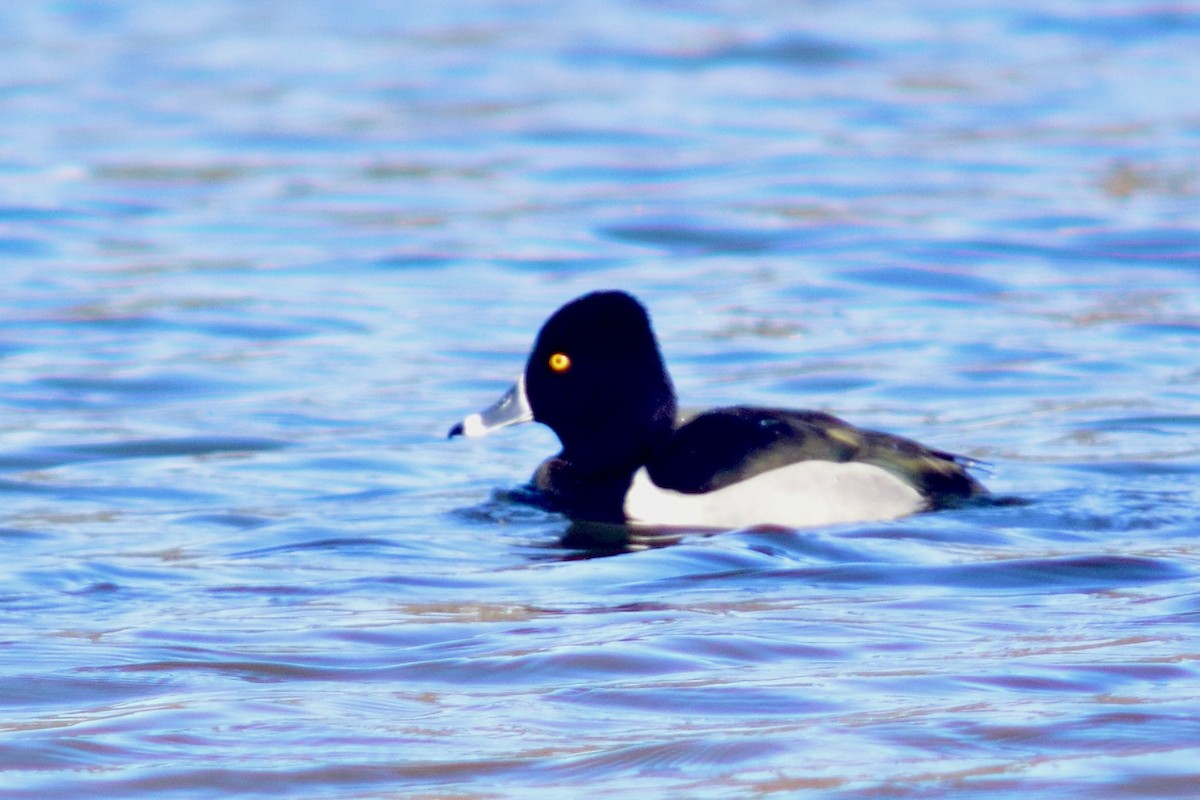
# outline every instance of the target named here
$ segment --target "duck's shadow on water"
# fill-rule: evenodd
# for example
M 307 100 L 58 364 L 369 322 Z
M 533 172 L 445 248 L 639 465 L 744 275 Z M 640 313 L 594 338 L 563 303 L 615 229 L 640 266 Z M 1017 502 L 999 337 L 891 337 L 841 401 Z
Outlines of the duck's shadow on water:
M 476 506 L 459 509 L 455 514 L 475 520 L 504 524 L 541 522 L 551 525 L 554 537 L 538 548 L 534 559 L 541 561 L 573 561 L 607 557 L 672 546 L 732 533 L 753 534 L 763 536 L 794 536 L 798 530 L 784 526 L 766 525 L 734 530 L 633 525 L 570 520 L 555 510 L 543 495 L 530 487 L 525 486 L 506 490 L 495 490 L 489 500 Z M 965 501 L 955 506 L 956 510 L 997 508 L 1030 505 L 1030 500 L 1013 496 L 986 496 Z M 915 538 L 928 538 L 906 528 L 895 532 L 880 530 L 877 525 L 871 525 L 869 531 L 859 530 L 858 535 L 892 538 L 905 535 L 905 530 Z M 854 538 L 854 532 L 847 532 L 847 538 Z
M 706 530 L 651 528 L 641 529 L 619 524 L 571 521 L 554 545 L 560 549 L 570 551 L 558 557 L 562 560 L 576 560 L 616 555 L 655 548 L 669 547 L 680 543 L 687 539 L 695 539 L 715 535 L 716 531 Z
M 496 489 L 484 503 L 456 509 L 452 515 L 473 522 L 508 526 L 524 525 L 544 531 L 548 536 L 535 546 L 533 558 L 538 561 L 570 561 L 611 556 L 657 548 L 667 547 L 689 540 L 711 536 L 720 532 L 706 529 L 642 528 L 613 523 L 572 521 L 560 512 L 539 492 L 527 486 L 510 489 Z

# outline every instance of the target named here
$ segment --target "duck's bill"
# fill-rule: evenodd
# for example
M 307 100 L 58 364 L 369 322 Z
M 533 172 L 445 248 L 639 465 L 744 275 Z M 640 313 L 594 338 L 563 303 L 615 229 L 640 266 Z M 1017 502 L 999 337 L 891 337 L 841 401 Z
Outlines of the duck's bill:
M 477 437 L 485 435 L 494 430 L 511 425 L 532 421 L 534 416 L 525 391 L 524 375 L 522 375 L 514 386 L 507 391 L 496 403 L 481 412 L 472 414 L 451 428 L 448 434 L 449 438 L 461 435 L 469 437 Z

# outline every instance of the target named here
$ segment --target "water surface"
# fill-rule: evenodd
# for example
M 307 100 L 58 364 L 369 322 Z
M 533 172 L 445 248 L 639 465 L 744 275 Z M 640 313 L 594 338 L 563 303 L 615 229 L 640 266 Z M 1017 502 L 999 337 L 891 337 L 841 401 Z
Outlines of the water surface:
M 662 796 L 714 797 L 1191 797 L 1200 778 L 1200 548 L 1200 234 L 1195 227 L 1200 119 L 1188 92 L 1200 67 L 1200 13 L 1151 3 L 798 3 L 438 3 L 219 2 L 170 9 L 129 2 L 25 4 L 0 11 L 0 530 L 7 563 L 0 573 L 0 793 L 4 798 Z M 562 545 L 570 523 L 508 497 L 556 443 L 542 428 L 509 429 L 483 441 L 444 441 L 446 428 L 510 384 L 541 321 L 564 300 L 598 287 L 627 288 L 649 305 L 684 404 L 750 403 L 820 409 L 990 462 L 989 487 L 1020 502 L 826 530 L 684 534 L 677 544 L 604 557 Z

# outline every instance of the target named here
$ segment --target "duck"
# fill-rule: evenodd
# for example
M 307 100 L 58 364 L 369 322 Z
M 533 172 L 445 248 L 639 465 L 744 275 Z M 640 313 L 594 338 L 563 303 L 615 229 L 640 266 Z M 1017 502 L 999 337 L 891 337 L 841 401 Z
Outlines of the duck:
M 646 308 L 626 291 L 607 290 L 588 293 L 561 306 L 541 327 L 521 376 L 494 404 L 452 426 L 448 438 L 484 436 L 506 426 L 533 421 L 548 426 L 558 437 L 562 450 L 539 464 L 527 487 L 541 504 L 578 522 L 666 528 L 733 529 L 767 526 L 807 528 L 847 523 L 879 522 L 957 506 L 988 494 L 984 486 L 969 473 L 979 463 L 893 434 L 859 428 L 825 412 L 739 405 L 681 415 L 675 392 Z

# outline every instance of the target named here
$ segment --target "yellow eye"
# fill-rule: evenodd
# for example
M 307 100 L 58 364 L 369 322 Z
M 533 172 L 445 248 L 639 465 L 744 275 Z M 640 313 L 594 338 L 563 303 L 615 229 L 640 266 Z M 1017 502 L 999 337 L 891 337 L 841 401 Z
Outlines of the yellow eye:
M 553 372 L 560 373 L 566 372 L 571 367 L 571 360 L 566 354 L 559 352 L 549 356 L 548 365 Z

